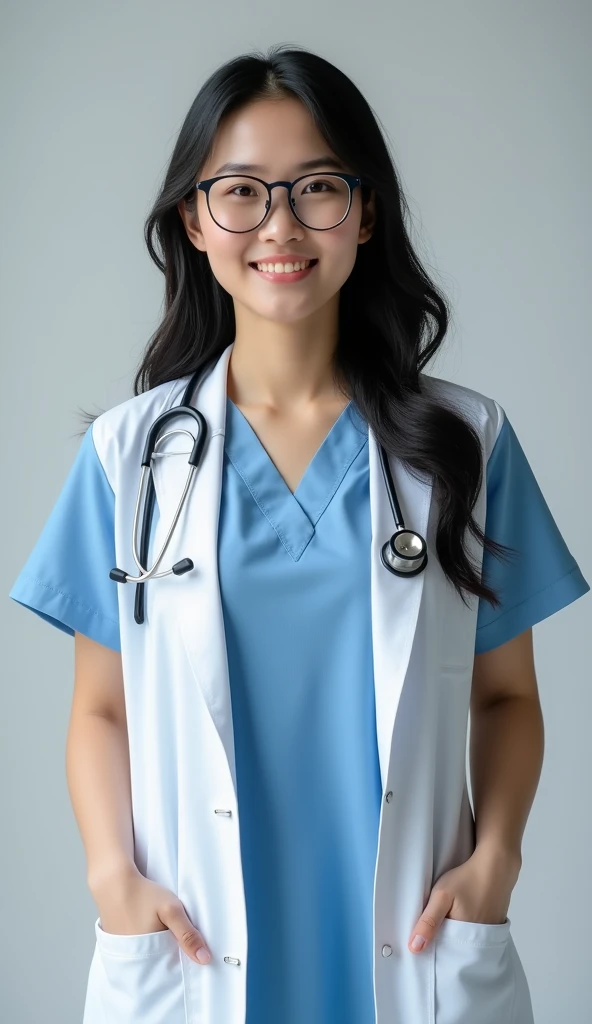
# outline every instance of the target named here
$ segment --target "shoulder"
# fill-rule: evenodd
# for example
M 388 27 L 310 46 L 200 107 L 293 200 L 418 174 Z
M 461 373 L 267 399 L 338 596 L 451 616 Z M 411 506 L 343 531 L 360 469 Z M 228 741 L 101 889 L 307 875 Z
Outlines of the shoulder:
M 478 432 L 486 460 L 489 458 L 506 419 L 505 410 L 494 398 L 456 382 L 422 373 L 422 386 L 433 393 L 438 399 L 469 419 Z
M 149 390 L 120 403 L 99 415 L 92 423 L 89 428 L 97 455 L 109 480 L 113 484 L 125 466 L 132 460 L 136 461 L 143 449 L 147 431 L 155 419 L 175 402 L 183 387 L 189 379 L 189 376 L 162 383 Z

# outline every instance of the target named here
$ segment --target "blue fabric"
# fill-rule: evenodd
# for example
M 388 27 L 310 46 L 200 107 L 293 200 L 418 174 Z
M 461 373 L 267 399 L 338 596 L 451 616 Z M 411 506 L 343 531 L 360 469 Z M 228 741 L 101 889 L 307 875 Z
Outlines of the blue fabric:
M 109 578 L 109 572 L 116 565 L 114 545 L 114 495 L 94 446 L 91 424 L 85 433 L 66 481 L 36 543 L 9 594 L 11 598 L 34 612 L 46 621 L 72 636 L 77 631 L 115 650 L 120 650 L 117 584 Z
M 368 428 L 351 402 L 331 428 L 293 495 L 241 411 L 227 398 L 227 422 L 219 542 L 219 570 L 232 699 L 241 840 L 248 928 L 247 1024 L 374 1024 L 372 957 L 373 945 L 372 897 L 381 799 L 381 784 L 376 735 L 371 632 Z M 502 617 L 488 615 L 489 605 L 481 606 L 477 644 L 484 649 L 509 638 L 589 589 L 557 529 L 510 427 L 506 422 L 488 472 L 488 528 L 497 539 L 522 546 L 523 559 L 514 569 L 498 571 L 488 556 L 485 570 L 504 583 Z M 551 555 L 542 563 L 538 541 Z
M 502 604 L 496 610 L 487 602 L 479 601 L 475 649 L 478 654 L 497 647 L 591 590 L 557 527 L 512 426 L 506 416 L 487 465 L 487 507 L 485 533 L 493 539 L 516 548 L 518 553 L 503 562 L 485 550 L 483 560 L 483 581 L 496 589 Z M 76 630 L 114 649 L 120 650 L 117 585 L 107 575 L 115 564 L 114 541 L 114 496 L 94 446 L 91 424 L 85 434 L 65 484 L 28 559 L 8 596 L 71 636 Z
M 374 700 L 370 591 L 370 518 L 367 426 L 351 402 L 329 430 L 293 495 L 242 412 L 228 399 L 219 534 L 218 563 L 232 699 L 241 839 L 249 938 L 246 1024 L 373 1024 L 372 952 L 373 948 L 372 894 L 381 797 Z M 37 542 L 9 595 L 69 635 L 76 630 L 119 650 L 117 586 L 107 575 L 114 564 L 114 497 L 94 446 L 89 426 L 65 484 Z M 507 418 L 488 462 L 486 535 L 519 549 L 513 562 L 502 562 L 484 552 L 484 580 L 500 590 L 501 608 L 479 602 L 475 652 L 491 650 L 590 590 L 560 534 Z
M 293 495 L 244 416 L 228 398 L 222 504 L 219 525 L 219 570 L 232 700 L 240 828 L 249 939 L 246 1024 L 374 1024 L 372 968 L 373 936 L 372 901 L 381 796 L 381 785 L 376 736 L 371 633 L 368 429 L 350 403 L 342 412 L 311 461 Z
M 506 416 L 487 464 L 487 502 L 485 534 L 492 539 L 515 548 L 517 553 L 507 556 L 511 561 L 503 561 L 484 550 L 483 560 L 483 582 L 497 591 L 502 605 L 495 610 L 489 602 L 479 601 L 475 653 L 482 653 L 499 646 L 572 602 L 590 590 L 551 513 L 510 421 Z

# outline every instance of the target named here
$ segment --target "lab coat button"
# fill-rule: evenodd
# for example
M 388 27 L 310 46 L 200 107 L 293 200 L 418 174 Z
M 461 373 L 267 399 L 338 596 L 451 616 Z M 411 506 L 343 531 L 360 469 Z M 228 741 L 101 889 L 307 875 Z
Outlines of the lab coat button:
M 240 959 L 227 956 L 224 957 L 224 962 L 234 964 L 240 965 Z
M 390 945 L 386 944 L 382 946 L 382 956 L 385 957 L 390 956 L 392 953 L 392 948 Z
M 386 802 L 391 802 L 393 794 L 392 795 L 392 791 L 388 791 L 385 798 L 386 800 Z
M 228 809 L 215 809 L 214 813 L 219 815 L 230 816 L 232 815 L 232 811 Z

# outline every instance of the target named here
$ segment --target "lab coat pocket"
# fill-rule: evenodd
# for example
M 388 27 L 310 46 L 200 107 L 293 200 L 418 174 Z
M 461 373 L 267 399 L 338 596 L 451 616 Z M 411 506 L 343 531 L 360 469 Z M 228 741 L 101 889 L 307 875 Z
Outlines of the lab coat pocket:
M 434 1024 L 522 1024 L 514 1015 L 516 986 L 510 932 L 510 918 L 501 924 L 481 924 L 445 918 L 441 924 L 434 939 L 435 990 L 434 995 Z
M 170 929 L 148 933 L 129 935 L 112 934 L 102 930 L 99 917 L 95 923 L 97 950 L 103 969 L 103 976 L 100 993 L 106 1021 L 113 1024 L 186 1024 L 185 991 L 181 948 Z

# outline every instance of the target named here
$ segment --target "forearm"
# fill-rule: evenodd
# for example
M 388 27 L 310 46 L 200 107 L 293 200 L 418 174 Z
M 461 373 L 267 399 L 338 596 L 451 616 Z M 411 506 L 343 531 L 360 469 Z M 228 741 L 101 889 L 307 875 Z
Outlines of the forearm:
M 88 885 L 91 891 L 110 875 L 134 866 L 134 852 L 128 741 L 126 725 L 101 715 L 78 711 L 72 715 L 67 738 L 66 771 L 70 798 L 86 852 Z
M 475 817 L 477 846 L 516 858 L 521 864 L 521 847 L 523 834 L 539 781 L 544 753 L 544 726 L 539 700 L 527 697 L 507 697 L 471 713 L 470 756 L 471 784 Z

